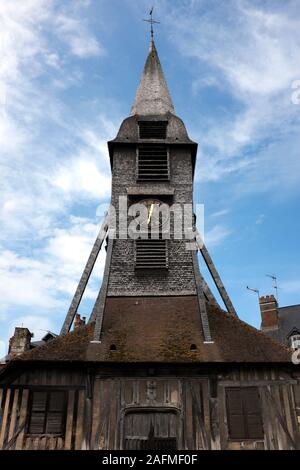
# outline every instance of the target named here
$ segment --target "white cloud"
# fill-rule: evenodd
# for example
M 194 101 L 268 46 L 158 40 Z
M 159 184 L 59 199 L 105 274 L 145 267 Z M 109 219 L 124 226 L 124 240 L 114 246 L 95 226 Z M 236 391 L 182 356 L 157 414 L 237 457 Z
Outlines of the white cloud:
M 215 2 L 206 9 L 206 2 L 187 1 L 173 7 L 167 2 L 162 3 L 161 9 L 169 9 L 165 19 L 172 26 L 169 30 L 172 42 L 176 44 L 183 56 L 192 58 L 194 74 L 192 85 L 194 93 L 208 86 L 216 88 L 230 97 L 229 107 L 223 114 L 217 113 L 215 118 L 207 118 L 201 114 L 201 120 L 197 124 L 196 140 L 199 140 L 204 157 L 199 168 L 197 177 L 207 181 L 217 181 L 237 173 L 246 176 L 249 166 L 261 171 L 259 161 L 255 158 L 251 149 L 264 146 L 268 143 L 282 141 L 287 143 L 291 135 L 298 133 L 299 121 L 299 107 L 291 105 L 291 84 L 295 79 L 299 79 L 300 67 L 300 17 L 296 2 L 290 0 L 281 5 L 275 3 L 254 3 L 247 1 L 228 0 L 227 2 Z M 288 172 L 300 183 L 300 173 L 296 174 L 291 167 Z M 255 190 L 266 189 L 262 184 Z M 272 160 L 269 155 L 268 164 L 272 166 Z M 180 14 L 180 22 L 175 20 Z M 277 179 L 272 183 L 279 184 Z M 231 102 L 236 105 L 232 109 Z M 262 176 L 267 177 L 266 171 Z
M 45 317 L 34 315 L 20 315 L 9 322 L 8 332 L 10 337 L 13 335 L 15 327 L 19 327 L 23 326 L 27 328 L 34 335 L 32 340 L 35 341 L 40 339 L 45 335 L 47 331 L 53 331 L 54 321 L 49 317 Z
M 209 230 L 205 232 L 205 243 L 209 249 L 213 247 L 215 247 L 221 244 L 225 238 L 226 238 L 231 234 L 231 230 L 230 230 L 226 227 L 219 224 Z
M 67 43 L 70 48 L 71 53 L 81 58 L 85 58 L 104 54 L 104 49 L 100 45 L 96 38 L 91 35 L 82 20 L 78 19 L 71 18 L 65 15 L 60 15 L 55 18 L 55 23 L 57 27 L 58 31 L 59 37 Z
M 3 357 L 4 358 L 8 351 L 8 346 L 4 341 L 0 340 L 0 361 Z
M 228 214 L 230 211 L 230 209 L 226 208 L 227 209 L 222 209 L 211 214 L 211 217 L 221 217 Z
M 260 214 L 256 219 L 255 223 L 256 225 L 260 225 L 264 223 L 265 221 L 265 216 L 264 214 Z
M 94 161 L 85 159 L 77 159 L 67 163 L 65 166 L 61 167 L 53 178 L 53 184 L 61 189 L 68 194 L 75 193 L 81 194 L 81 198 L 84 194 L 88 197 L 91 197 L 99 200 L 109 196 L 111 187 L 111 179 L 109 175 L 99 171 L 98 167 Z

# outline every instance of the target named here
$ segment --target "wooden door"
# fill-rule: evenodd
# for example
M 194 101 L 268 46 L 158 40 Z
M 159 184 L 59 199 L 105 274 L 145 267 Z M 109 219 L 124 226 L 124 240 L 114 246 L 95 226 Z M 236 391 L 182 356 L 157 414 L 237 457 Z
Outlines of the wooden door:
M 168 411 L 142 411 L 138 411 L 126 413 L 125 417 L 124 434 L 124 449 L 129 450 L 177 450 L 178 418 L 176 413 Z

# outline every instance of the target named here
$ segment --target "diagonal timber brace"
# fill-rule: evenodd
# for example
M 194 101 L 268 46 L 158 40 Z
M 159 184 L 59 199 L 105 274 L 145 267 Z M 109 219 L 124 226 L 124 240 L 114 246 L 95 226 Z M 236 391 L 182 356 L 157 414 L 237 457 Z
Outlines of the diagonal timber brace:
M 99 253 L 108 230 L 108 215 L 106 215 L 101 227 L 98 235 L 91 252 L 82 275 L 73 298 L 67 314 L 62 328 L 60 334 L 63 335 L 69 332 L 70 330 L 75 316 L 79 305 L 86 287 L 91 274 Z
M 94 332 L 93 342 L 101 342 L 101 336 L 103 320 L 104 310 L 106 301 L 107 293 L 109 278 L 109 274 L 111 262 L 113 245 L 114 240 L 108 238 L 108 242 L 106 258 L 105 266 L 103 276 L 102 285 L 92 311 L 90 321 L 95 321 L 95 325 Z
M 219 274 L 208 252 L 207 248 L 206 248 L 198 230 L 196 228 L 196 243 L 210 273 L 228 312 L 236 316 L 237 314 L 228 294 L 223 284 Z
M 204 294 L 205 297 L 208 302 L 220 308 L 220 307 L 215 297 L 210 288 L 203 277 L 199 269 L 199 278 Z
M 209 323 L 207 314 L 206 301 L 203 288 L 203 282 L 202 284 L 203 277 L 201 276 L 197 256 L 197 252 L 193 250 L 192 255 L 193 265 L 196 284 L 198 303 L 199 308 L 202 327 L 205 342 L 212 342 L 212 340 Z

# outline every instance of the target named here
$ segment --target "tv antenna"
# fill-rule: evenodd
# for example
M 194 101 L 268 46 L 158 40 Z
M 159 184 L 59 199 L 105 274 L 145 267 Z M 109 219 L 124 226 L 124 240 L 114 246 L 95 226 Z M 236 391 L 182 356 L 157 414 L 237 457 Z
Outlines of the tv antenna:
M 254 288 L 250 288 L 249 286 L 246 286 L 247 290 L 254 292 L 256 295 L 257 293 L 258 299 L 259 302 L 260 295 L 259 290 Z
M 276 275 L 274 275 L 266 274 L 266 276 L 272 279 L 273 283 L 272 284 L 273 289 L 274 287 L 276 294 L 275 296 L 278 304 L 279 301 L 278 293 L 279 287 L 277 282 L 277 278 Z

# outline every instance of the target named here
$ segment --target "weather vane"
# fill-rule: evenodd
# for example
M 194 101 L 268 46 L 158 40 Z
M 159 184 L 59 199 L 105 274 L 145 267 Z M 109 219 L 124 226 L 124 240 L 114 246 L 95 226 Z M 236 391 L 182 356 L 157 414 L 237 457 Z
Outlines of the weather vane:
M 160 24 L 160 22 L 153 19 L 153 13 L 154 7 L 152 6 L 149 13 L 150 17 L 150 19 L 143 19 L 143 21 L 150 23 L 151 27 L 151 39 L 153 40 L 154 33 L 153 28 L 153 24 Z

